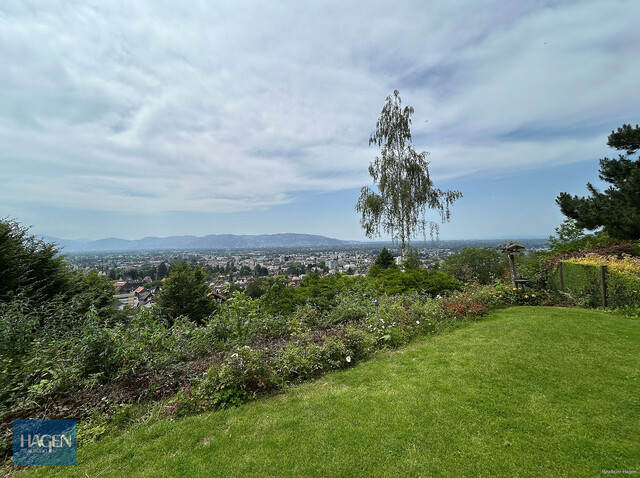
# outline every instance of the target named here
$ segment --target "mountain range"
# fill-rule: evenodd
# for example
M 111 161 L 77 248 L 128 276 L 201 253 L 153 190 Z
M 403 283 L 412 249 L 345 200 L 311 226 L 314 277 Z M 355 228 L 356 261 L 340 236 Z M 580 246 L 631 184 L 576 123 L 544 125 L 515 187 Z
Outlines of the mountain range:
M 41 236 L 45 241 L 57 243 L 64 253 L 126 251 L 175 250 L 241 249 L 283 248 L 341 246 L 355 243 L 351 241 L 345 241 L 318 235 L 289 233 L 280 234 L 246 235 L 222 234 L 208 235 L 201 237 L 188 235 L 184 236 L 158 237 L 147 237 L 136 240 L 128 240 L 116 238 L 111 238 L 96 240 L 89 240 L 85 239 L 73 240 L 62 239 L 48 236 Z

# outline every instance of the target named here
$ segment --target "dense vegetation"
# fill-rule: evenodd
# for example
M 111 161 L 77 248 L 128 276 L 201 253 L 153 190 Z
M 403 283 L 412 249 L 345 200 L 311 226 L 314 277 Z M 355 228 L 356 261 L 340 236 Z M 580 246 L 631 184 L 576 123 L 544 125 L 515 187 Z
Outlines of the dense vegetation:
M 117 469 L 122 476 L 576 476 L 600 476 L 603 470 L 636 470 L 640 462 L 637 438 L 640 428 L 636 381 L 640 367 L 640 330 L 638 321 L 599 311 L 560 308 L 520 307 L 493 312 L 486 319 L 447 335 L 421 340 L 397 353 L 384 353 L 357 367 L 330 374 L 318 381 L 290 389 L 287 394 L 255 402 L 241 408 L 209 413 L 174 422 L 164 420 L 80 449 L 78 467 L 55 467 L 33 470 L 47 476 L 105 476 Z
M 600 191 L 591 184 L 587 183 L 590 196 L 586 197 L 573 196 L 565 192 L 561 193 L 556 200 L 565 216 L 576 221 L 577 227 L 592 230 L 600 228 L 608 235 L 621 239 L 640 239 L 640 160 L 640 156 L 635 158 L 630 157 L 640 151 L 640 125 L 633 128 L 629 124 L 625 124 L 616 131 L 612 131 L 608 138 L 608 145 L 618 151 L 625 151 L 616 159 L 604 158 L 600 160 L 599 178 L 609 184 L 606 190 Z
M 397 267 L 364 277 L 308 274 L 294 289 L 283 276 L 256 279 L 259 286 L 253 297 L 237 290 L 222 307 L 209 298 L 202 268 L 183 263 L 172 266 L 155 308 L 118 313 L 113 305 L 113 289 L 109 279 L 94 272 L 86 275 L 72 269 L 54 247 L 36 240 L 14 221 L 4 221 L 3 254 L 6 264 L 17 264 L 15 280 L 5 283 L 0 308 L 0 407 L 3 447 L 8 450 L 10 421 L 18 417 L 80 418 L 87 428 L 82 432 L 94 437 L 134 419 L 146 416 L 154 404 L 172 400 L 163 413 L 183 414 L 240 403 L 258 394 L 280 390 L 289 383 L 300 381 L 362 359 L 378 348 L 395 347 L 420 334 L 435 331 L 441 321 L 462 319 L 464 310 L 447 310 L 444 301 L 431 299 L 461 289 L 461 284 L 443 272 L 415 269 L 403 274 Z M 230 374 L 229 364 L 239 361 L 247 365 L 241 375 Z M 486 307 L 469 305 L 468 313 L 473 316 L 483 313 Z M 37 276 L 39 270 L 47 270 L 47 276 Z
M 518 256 L 518 274 L 530 279 L 527 288 L 512 289 L 504 256 L 493 249 L 469 248 L 450 256 L 431 270 L 421 268 L 418 252 L 410 248 L 400 268 L 389 251 L 383 250 L 367 276 L 307 274 L 295 288 L 283 276 L 255 277 L 244 290 L 232 291 L 222 306 L 209 296 L 202 267 L 181 263 L 172 265 L 154 308 L 119 312 L 113 307 L 113 288 L 109 279 L 94 272 L 86 274 L 74 270 L 55 247 L 35 239 L 14 221 L 3 219 L 1 232 L 2 271 L 9 280 L 2 282 L 0 306 L 0 417 L 2 449 L 8 453 L 10 421 L 17 418 L 79 418 L 81 438 L 91 439 L 127 428 L 130 424 L 224 408 L 276 392 L 329 371 L 346 368 L 372 355 L 376 350 L 396 348 L 426 334 L 436 334 L 469 320 L 476 320 L 492 308 L 511 305 L 565 304 L 587 305 L 580 292 L 558 291 L 551 286 L 558 261 L 610 261 L 611 269 L 632 277 L 625 284 L 637 284 L 637 244 L 600 235 L 573 234 L 566 226 L 561 235 L 551 240 L 551 251 Z M 626 305 L 625 313 L 638 314 L 638 294 L 615 305 Z

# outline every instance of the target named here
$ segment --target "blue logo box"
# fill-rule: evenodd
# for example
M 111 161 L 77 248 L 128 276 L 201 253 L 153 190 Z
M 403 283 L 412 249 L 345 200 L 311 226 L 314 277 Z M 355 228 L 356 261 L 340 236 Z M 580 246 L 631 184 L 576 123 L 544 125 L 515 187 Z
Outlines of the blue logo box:
M 13 465 L 27 466 L 32 465 L 77 465 L 77 420 L 13 420 Z

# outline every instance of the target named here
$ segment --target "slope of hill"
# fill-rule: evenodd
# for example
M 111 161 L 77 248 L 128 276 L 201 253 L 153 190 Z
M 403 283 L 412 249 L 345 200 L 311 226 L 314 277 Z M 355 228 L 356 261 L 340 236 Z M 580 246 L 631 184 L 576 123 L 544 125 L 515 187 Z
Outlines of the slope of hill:
M 498 311 L 483 320 L 445 335 L 429 337 L 398 351 L 381 354 L 353 368 L 323 376 L 319 381 L 291 388 L 287 393 L 235 408 L 183 419 L 142 425 L 125 434 L 80 448 L 77 467 L 42 467 L 34 472 L 47 476 L 252 476 L 600 476 L 603 470 L 640 470 L 638 381 L 640 366 L 640 330 L 638 320 L 599 311 L 542 307 L 520 307 Z
M 85 240 L 69 240 L 46 236 L 42 237 L 48 242 L 55 242 L 62 248 L 64 253 L 81 252 L 133 251 L 156 250 L 162 250 L 233 249 L 299 247 L 316 247 L 339 246 L 353 243 L 318 235 L 287 233 L 282 234 L 244 235 L 223 234 L 202 236 L 204 237 L 193 236 L 149 237 L 137 240 L 127 240 L 115 238 L 102 239 L 93 241 Z

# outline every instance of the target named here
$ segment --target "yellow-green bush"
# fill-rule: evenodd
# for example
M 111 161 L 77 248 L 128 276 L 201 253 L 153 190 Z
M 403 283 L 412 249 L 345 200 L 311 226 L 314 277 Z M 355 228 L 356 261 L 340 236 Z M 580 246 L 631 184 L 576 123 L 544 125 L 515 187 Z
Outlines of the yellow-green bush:
M 624 255 L 621 259 L 614 256 L 605 256 L 594 254 L 589 254 L 584 257 L 569 259 L 563 262 L 564 292 L 579 300 L 583 300 L 590 306 L 598 306 L 602 305 L 601 288 L 601 266 L 607 266 L 605 278 L 607 289 L 607 307 L 635 306 L 640 305 L 640 258 Z M 555 290 L 560 290 L 559 267 L 554 272 L 550 285 Z

